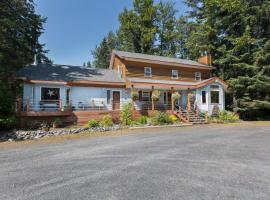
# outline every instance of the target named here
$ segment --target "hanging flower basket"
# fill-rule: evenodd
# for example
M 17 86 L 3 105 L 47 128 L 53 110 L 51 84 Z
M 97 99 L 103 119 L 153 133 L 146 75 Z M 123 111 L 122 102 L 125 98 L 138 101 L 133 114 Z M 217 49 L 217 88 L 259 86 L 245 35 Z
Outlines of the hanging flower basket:
M 159 90 L 154 90 L 152 93 L 152 97 L 151 97 L 154 102 L 158 101 L 160 97 L 161 94 Z
M 172 94 L 172 98 L 174 102 L 178 100 L 181 96 L 179 92 L 175 92 Z
M 133 101 L 137 101 L 139 99 L 139 95 L 137 91 L 132 91 L 131 93 L 131 97 Z

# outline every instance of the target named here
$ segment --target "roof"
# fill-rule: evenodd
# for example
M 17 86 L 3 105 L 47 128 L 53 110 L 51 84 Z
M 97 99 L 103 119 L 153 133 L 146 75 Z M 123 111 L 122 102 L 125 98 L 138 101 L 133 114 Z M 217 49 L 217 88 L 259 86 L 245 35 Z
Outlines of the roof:
M 211 78 L 196 82 L 189 82 L 179 81 L 161 80 L 148 79 L 136 78 L 128 78 L 128 82 L 129 80 L 131 84 L 136 83 L 146 84 L 157 85 L 166 85 L 179 87 L 192 88 L 200 88 L 213 83 L 220 83 L 224 88 L 226 90 L 228 86 L 224 81 L 217 77 L 213 77 Z
M 124 82 L 124 80 L 118 76 L 118 75 L 114 70 L 106 69 L 97 69 L 89 68 L 78 66 L 63 65 L 47 64 L 38 64 L 36 65 L 29 65 L 21 69 L 17 72 L 17 76 L 20 77 L 26 78 L 27 80 L 31 80 L 54 81 L 96 81 L 117 82 Z
M 121 58 L 124 59 L 133 59 L 145 61 L 145 62 L 150 61 L 166 63 L 171 64 L 189 65 L 190 66 L 206 68 L 213 69 L 214 67 L 208 65 L 202 64 L 196 61 L 185 59 L 174 58 L 152 55 L 137 53 L 128 52 L 113 50 L 112 55 L 110 66 L 111 68 L 112 66 L 112 60 L 114 57 L 114 55 L 116 55 Z

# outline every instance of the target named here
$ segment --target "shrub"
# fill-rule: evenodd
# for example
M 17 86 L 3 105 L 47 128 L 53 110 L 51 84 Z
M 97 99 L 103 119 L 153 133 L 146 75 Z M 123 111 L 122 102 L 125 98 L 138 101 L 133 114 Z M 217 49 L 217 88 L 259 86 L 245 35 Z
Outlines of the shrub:
M 154 125 L 171 124 L 172 122 L 172 121 L 169 116 L 166 112 L 156 112 L 152 118 L 151 121 L 152 124 Z
M 0 130 L 3 130 L 15 128 L 17 124 L 17 120 L 16 117 L 8 117 L 4 118 L 0 118 Z
M 55 128 L 61 126 L 62 124 L 62 122 L 60 118 L 55 118 L 53 121 L 53 125 Z
M 139 123 L 142 124 L 147 124 L 148 118 L 145 116 L 140 116 L 140 118 L 138 120 Z
M 130 103 L 128 103 L 124 105 L 122 110 L 121 113 L 120 120 L 122 125 L 128 126 L 131 125 L 132 121 L 132 104 Z
M 104 127 L 108 127 L 113 126 L 113 122 L 112 119 L 110 115 L 105 115 L 102 119 L 99 124 Z
M 218 118 L 221 122 L 235 122 L 239 120 L 239 116 L 236 114 L 232 112 L 228 111 L 223 111 L 219 113 Z
M 159 90 L 154 90 L 152 93 L 152 97 L 151 97 L 154 102 L 155 100 L 155 102 L 159 100 L 161 94 Z
M 172 114 L 172 115 L 169 116 L 170 120 L 174 123 L 180 120 L 179 119 L 179 118 Z
M 99 125 L 99 121 L 94 119 L 90 120 L 89 120 L 87 124 L 87 127 L 90 128 L 98 127 Z

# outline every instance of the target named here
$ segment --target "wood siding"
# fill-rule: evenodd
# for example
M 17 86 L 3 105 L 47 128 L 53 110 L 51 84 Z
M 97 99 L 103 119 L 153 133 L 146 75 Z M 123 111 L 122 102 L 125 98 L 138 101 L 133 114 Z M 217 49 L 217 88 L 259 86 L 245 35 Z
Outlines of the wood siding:
M 157 65 L 153 64 L 149 65 L 144 63 L 134 62 L 127 62 L 125 63 L 126 69 L 126 77 L 141 78 L 147 78 L 145 77 L 144 76 L 144 67 L 151 67 L 152 69 L 152 77 L 147 79 L 166 80 L 181 81 L 194 82 L 195 82 L 195 72 L 201 72 L 201 76 L 202 80 L 209 79 L 211 76 L 211 69 L 208 70 L 204 69 L 196 69 L 184 67 L 176 67 Z M 178 70 L 179 78 L 177 79 L 172 79 L 172 70 Z

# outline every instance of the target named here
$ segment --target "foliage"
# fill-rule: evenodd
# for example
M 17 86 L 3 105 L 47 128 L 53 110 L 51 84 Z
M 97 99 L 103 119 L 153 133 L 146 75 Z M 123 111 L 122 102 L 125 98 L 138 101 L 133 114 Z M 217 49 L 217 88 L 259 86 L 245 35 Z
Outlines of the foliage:
M 0 118 L 0 130 L 4 130 L 14 128 L 17 124 L 17 119 L 14 117 L 10 117 L 6 118 Z
M 228 111 L 223 111 L 219 113 L 218 117 L 212 118 L 211 121 L 213 122 L 222 123 L 235 122 L 239 120 L 239 116 L 236 114 L 232 112 Z
M 179 118 L 172 114 L 172 115 L 169 116 L 169 117 L 173 124 L 174 123 L 175 123 L 179 121 Z
M 35 9 L 34 2 L 31 0 L 26 1 L 11 0 L 7 1 L 0 1 L 0 13 L 1 17 L 0 24 L 0 86 L 0 119 L 10 119 L 14 114 L 14 103 L 18 95 L 20 87 L 19 81 L 15 81 L 16 71 L 28 64 L 33 63 L 36 54 L 37 62 L 51 62 L 45 55 L 48 51 L 44 49 L 44 45 L 39 43 L 39 38 L 43 30 L 43 24 L 45 23 L 46 19 L 35 13 Z M 13 124 L 8 121 L 4 120 L 3 124 Z
M 133 101 L 137 101 L 139 98 L 139 96 L 138 91 L 132 90 L 131 93 L 131 97 Z
M 128 103 L 124 105 L 121 111 L 121 117 L 120 115 L 121 124 L 127 126 L 131 125 L 132 121 L 132 104 L 130 103 Z
M 155 113 L 151 119 L 151 124 L 154 125 L 158 125 L 169 124 L 173 123 L 168 114 L 169 113 L 163 112 L 158 111 L 158 112 Z
M 147 124 L 148 120 L 149 119 L 145 116 L 140 116 L 138 120 L 139 123 L 143 125 Z
M 53 120 L 53 124 L 57 125 L 55 126 L 59 126 L 63 123 L 62 122 L 60 118 L 56 118 Z
M 104 37 L 100 44 L 92 51 L 93 59 L 94 57 L 93 65 L 94 67 L 99 68 L 108 68 L 109 66 L 110 59 L 111 53 L 113 49 L 118 49 L 119 44 L 118 39 L 114 32 L 110 31 L 106 37 Z M 89 63 L 87 63 L 87 66 L 89 66 Z M 91 67 L 91 62 L 90 65 Z
M 155 100 L 155 102 L 159 100 L 161 93 L 159 90 L 155 90 L 152 92 L 152 96 L 151 97 L 154 102 Z
M 109 115 L 105 115 L 101 120 L 99 124 L 101 125 L 99 126 L 105 127 L 109 127 L 113 126 L 113 124 L 112 117 Z
M 172 97 L 173 101 L 177 101 L 181 96 L 179 92 L 174 92 L 172 95 Z
M 94 128 L 99 126 L 99 121 L 94 119 L 90 120 L 89 120 L 87 124 L 87 127 L 90 128 Z

